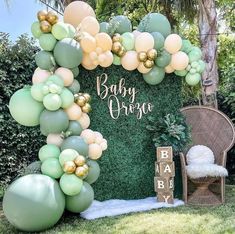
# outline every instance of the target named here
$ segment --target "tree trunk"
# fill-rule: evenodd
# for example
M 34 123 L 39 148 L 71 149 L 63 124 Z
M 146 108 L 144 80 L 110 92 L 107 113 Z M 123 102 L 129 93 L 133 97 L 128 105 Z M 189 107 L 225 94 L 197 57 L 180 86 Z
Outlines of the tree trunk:
M 202 47 L 203 59 L 206 63 L 206 68 L 202 76 L 202 97 L 203 105 L 212 106 L 217 108 L 217 103 L 216 94 L 218 82 L 218 74 L 216 58 L 217 58 L 217 15 L 215 5 L 215 0 L 199 0 L 199 27 L 201 47 Z

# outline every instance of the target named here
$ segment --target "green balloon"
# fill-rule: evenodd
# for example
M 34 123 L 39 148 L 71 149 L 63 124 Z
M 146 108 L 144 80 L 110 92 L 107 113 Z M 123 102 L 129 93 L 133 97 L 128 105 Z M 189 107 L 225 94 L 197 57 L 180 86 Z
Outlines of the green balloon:
M 66 133 L 69 133 L 70 136 L 80 136 L 80 135 L 83 130 L 82 126 L 81 125 L 78 121 L 70 120 L 69 122 L 69 126 L 67 130 L 66 129 Z
M 63 108 L 67 108 L 73 104 L 74 102 L 74 96 L 72 92 L 68 89 L 67 88 L 63 88 L 61 93 L 60 96 L 60 97 L 62 101 L 61 107 Z
M 148 73 L 144 74 L 143 73 L 143 77 L 145 81 L 145 82 L 151 85 L 155 85 L 160 83 L 163 79 L 165 75 L 165 73 L 164 69 L 156 66 L 154 66 Z
M 12 117 L 20 124 L 26 126 L 36 126 L 40 123 L 39 122 L 40 115 L 44 108 L 43 104 L 34 100 L 32 96 L 31 95 L 31 89 L 27 87 L 28 88 L 23 88 L 15 92 L 12 96 L 9 103 L 9 109 Z
M 62 109 L 58 109 L 60 110 L 52 111 L 45 110 L 41 113 L 40 120 L 40 127 L 42 134 L 46 136 L 51 133 L 60 133 L 68 128 L 69 124 L 69 121 L 68 116 Z
M 116 65 L 121 65 L 121 58 L 118 56 L 114 54 L 113 57 L 113 64 Z
M 182 76 L 180 77 L 187 76 L 185 75 L 189 72 L 187 70 L 183 70 L 177 71 L 177 69 L 174 73 L 178 76 Z
M 53 81 L 51 82 L 61 87 L 64 87 L 64 82 L 62 78 L 60 76 L 56 75 L 50 75 L 52 76 L 48 77 L 47 81 Z
M 94 193 L 93 189 L 88 183 L 84 182 L 81 190 L 79 194 L 74 196 L 66 196 L 66 209 L 71 212 L 75 213 L 79 213 L 84 211 L 89 208 L 89 207 L 92 203 L 94 199 Z
M 68 68 L 72 68 L 76 67 L 81 64 L 83 53 L 81 47 L 79 43 L 73 39 L 67 38 L 65 38 L 58 42 L 57 43 L 54 49 L 54 56 L 56 61 L 60 66 Z
M 33 162 L 26 167 L 24 171 L 24 175 L 33 174 L 41 174 L 41 163 L 42 165 L 41 161 L 37 161 Z
M 89 171 L 87 177 L 83 180 L 90 184 L 93 184 L 98 178 L 100 174 L 100 169 L 99 165 L 96 161 L 92 160 L 89 160 L 87 163 L 87 164 L 89 167 Z
M 189 74 L 195 74 L 197 72 L 195 68 L 191 68 L 189 72 L 191 73 Z
M 30 89 L 32 97 L 37 101 L 42 102 L 44 97 L 43 89 L 44 85 L 43 83 L 37 83 L 31 86 L 31 91 Z
M 80 155 L 87 156 L 88 154 L 88 145 L 84 140 L 82 137 L 78 136 L 71 136 L 67 138 L 63 141 L 63 142 L 61 146 L 61 150 L 68 149 L 73 149 L 77 151 Z
M 200 60 L 202 56 L 202 52 L 201 52 L 199 48 L 199 50 L 197 49 L 192 49 L 190 53 L 188 55 L 190 64 L 191 62 L 192 64 L 192 62 Z
M 50 93 L 46 95 L 43 100 L 43 103 L 46 109 L 52 111 L 58 110 L 61 106 L 62 105 L 62 101 L 59 95 L 58 94 Z
M 36 38 L 39 38 L 43 33 L 40 28 L 40 23 L 37 21 L 35 22 L 31 25 L 31 31 L 32 35 Z
M 74 94 L 79 93 L 80 89 L 80 85 L 78 81 L 74 79 L 73 83 L 69 86 L 67 88 Z
M 51 70 L 55 65 L 55 61 L 52 53 L 47 51 L 40 51 L 36 54 L 35 59 L 36 63 L 38 67 L 44 70 Z
M 43 50 L 47 51 L 51 51 L 53 50 L 55 46 L 57 41 L 55 37 L 50 33 L 46 33 L 48 34 L 42 34 L 39 38 L 39 44 Z
M 42 174 L 49 176 L 52 178 L 56 179 L 60 178 L 63 174 L 64 173 L 59 161 L 57 158 L 50 158 L 46 159 L 42 164 L 41 169 Z
M 78 76 L 79 74 L 79 68 L 77 67 L 72 68 L 70 69 L 72 72 L 74 76 L 74 78 Z
M 206 65 L 204 61 L 200 60 L 198 61 L 199 67 L 199 73 L 205 72 L 204 71 L 206 67 Z
M 128 50 L 133 50 L 135 46 L 135 38 L 133 34 L 134 33 L 126 32 L 125 33 L 121 35 L 122 40 L 122 44 L 125 49 L 125 50 L 130 51 Z
M 43 146 L 42 146 L 39 151 L 38 156 L 41 162 L 43 162 L 49 158 L 59 158 L 60 152 L 60 151 L 59 147 L 53 144 L 47 144 Z
M 130 32 L 132 31 L 132 27 L 131 22 L 128 18 L 127 16 L 121 15 L 117 15 L 119 16 L 115 16 L 110 20 L 109 24 L 109 28 L 113 29 L 113 28 L 115 29 L 115 33 L 117 33 L 122 34 L 126 32 Z
M 159 53 L 156 58 L 155 60 L 155 64 L 159 67 L 165 67 L 170 64 L 171 60 L 171 54 L 169 53 L 165 50 L 164 50 L 160 52 Z
M 68 29 L 68 38 L 74 38 L 75 34 L 76 34 L 76 30 L 73 25 L 67 23 L 66 25 Z
M 192 45 L 190 41 L 188 40 L 182 40 L 182 44 L 181 51 L 182 51 L 188 54 L 192 49 L 193 46 Z
M 83 181 L 74 174 L 68 174 L 64 173 L 60 179 L 59 183 L 62 190 L 66 195 L 73 196 L 79 194 L 81 190 L 83 185 Z
M 153 36 L 154 40 L 154 48 L 157 50 L 159 50 L 163 48 L 164 47 L 164 43 L 165 39 L 163 35 L 161 33 L 157 32 L 152 32 L 151 35 Z
M 65 23 L 61 22 L 57 22 L 59 23 L 54 24 L 52 28 L 52 31 L 51 31 L 53 35 L 57 40 L 61 40 L 67 37 L 68 37 L 69 33 L 68 27 Z
M 200 74 L 199 73 L 195 73 L 193 74 L 189 73 L 187 74 L 185 80 L 186 78 L 186 83 L 191 86 L 195 86 L 196 85 L 200 82 L 201 78 Z
M 149 13 L 143 18 L 138 26 L 138 31 L 143 32 L 147 32 L 151 33 L 154 32 L 158 32 L 162 34 L 165 38 L 171 33 L 171 26 L 167 18 L 163 15 L 159 13 Z
M 196 61 L 195 61 L 191 63 L 191 67 L 194 68 L 198 68 L 196 67 L 200 64 Z
M 4 214 L 10 223 L 18 229 L 20 230 L 29 232 L 42 231 L 51 227 L 55 225 L 61 217 L 64 211 L 65 205 L 65 199 L 64 195 L 61 190 L 57 181 L 47 176 L 43 175 L 36 174 L 32 174 L 21 177 L 13 182 L 8 188 L 4 195 L 3 202 L 3 208 Z
M 98 32 L 103 32 L 108 33 L 109 25 L 109 23 L 105 22 L 101 22 L 100 25 L 100 31 Z
M 72 149 L 66 149 L 62 151 L 59 156 L 59 161 L 61 166 L 63 166 L 65 162 L 70 161 L 72 161 L 79 155 L 76 150 Z

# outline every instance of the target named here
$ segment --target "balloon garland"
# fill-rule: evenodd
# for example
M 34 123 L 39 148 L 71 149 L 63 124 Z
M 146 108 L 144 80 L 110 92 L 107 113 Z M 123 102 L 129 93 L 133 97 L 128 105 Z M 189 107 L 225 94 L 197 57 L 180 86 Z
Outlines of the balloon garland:
M 79 64 L 88 70 L 94 70 L 97 66 L 106 67 L 113 65 L 121 66 L 128 71 L 132 71 L 136 69 L 143 74 L 143 78 L 149 85 L 158 85 L 164 78 L 166 73 L 174 73 L 179 76 L 185 76 L 186 82 L 190 85 L 196 85 L 201 79 L 201 75 L 205 68 L 205 63 L 201 60 L 202 54 L 200 48 L 194 46 L 187 40 L 182 39 L 178 34 L 171 34 L 171 26 L 166 17 L 158 13 L 150 13 L 142 19 L 137 29 L 132 32 L 132 26 L 130 20 L 124 15 L 115 16 L 108 22 L 98 23 L 94 11 L 86 2 L 74 1 L 65 8 L 64 17 L 64 22 L 60 22 L 56 13 L 52 11 L 39 11 L 37 15 L 38 20 L 32 24 L 31 29 L 33 36 L 37 39 L 42 50 L 35 55 L 35 60 L 38 67 L 32 77 L 32 86 L 27 86 L 14 93 L 10 100 L 9 109 L 12 116 L 19 124 L 26 126 L 40 126 L 41 133 L 46 137 L 46 144 L 40 148 L 38 155 L 40 162 L 42 175 L 38 174 L 27 175 L 18 179 L 11 184 L 5 194 L 3 202 L 4 212 L 7 218 L 16 228 L 26 231 L 40 231 L 54 225 L 61 217 L 65 208 L 72 212 L 79 213 L 87 209 L 91 204 L 94 198 L 94 191 L 90 185 L 98 179 L 100 172 L 99 164 L 95 161 L 102 156 L 103 151 L 107 149 L 107 142 L 100 133 L 89 129 L 90 119 L 88 114 L 91 110 L 91 98 L 89 94 L 80 92 L 80 83 L 75 79 L 79 74 Z M 32 219 L 28 223 L 28 217 Z M 34 212 L 35 207 L 38 211 Z

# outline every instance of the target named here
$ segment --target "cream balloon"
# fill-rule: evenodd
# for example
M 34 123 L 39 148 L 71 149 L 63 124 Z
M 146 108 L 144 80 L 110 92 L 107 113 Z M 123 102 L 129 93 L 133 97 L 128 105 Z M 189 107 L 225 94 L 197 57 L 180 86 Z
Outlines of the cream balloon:
M 49 71 L 40 69 L 41 68 L 37 68 L 34 72 L 32 79 L 32 83 L 34 84 L 41 83 L 45 82 L 47 79 L 51 74 Z
M 87 34 L 83 37 L 82 38 L 80 42 L 81 47 L 84 52 L 89 53 L 95 50 L 96 48 L 96 41 L 94 37 L 88 34 Z
M 67 68 L 61 67 L 59 67 L 55 72 L 55 74 L 59 76 L 63 79 L 64 83 L 64 86 L 69 86 L 73 83 L 74 79 L 74 76 L 71 70 Z
M 98 56 L 96 52 L 94 51 L 90 52 L 89 55 L 90 59 L 94 62 L 94 60 L 97 60 L 98 58 Z
M 86 16 L 88 17 L 85 17 L 82 21 L 80 25 L 80 29 L 82 32 L 86 32 L 93 36 L 94 36 L 99 32 L 100 28 L 99 21 L 98 23 L 97 19 L 91 16 Z
M 135 30 L 131 33 L 133 33 L 134 37 L 135 38 L 141 34 L 141 32 L 137 30 Z
M 136 37 L 135 44 L 135 48 L 137 52 L 146 52 L 151 49 L 153 49 L 154 45 L 154 40 L 153 36 L 149 33 L 148 32 L 144 32 L 140 34 Z
M 94 131 L 95 137 L 98 138 L 98 137 L 103 139 L 103 135 L 99 132 L 98 131 Z
M 164 44 L 164 46 L 165 50 L 171 54 L 174 54 L 180 50 L 182 46 L 182 40 L 180 36 L 176 34 L 170 34 L 170 35 L 166 37 Z
M 60 147 L 63 141 L 63 136 L 62 138 L 61 134 L 51 134 L 53 133 L 49 134 L 47 137 L 47 141 L 46 139 L 47 144 L 53 144 L 59 147 Z
M 79 105 L 78 107 L 78 105 L 74 103 L 75 104 L 72 104 L 69 108 L 65 109 L 65 111 L 67 114 L 69 118 L 69 120 L 76 120 L 80 118 L 82 114 L 82 110 L 81 109 Z
M 104 62 L 106 57 L 104 53 L 103 53 L 99 55 L 98 58 L 99 63 L 103 63 Z
M 80 135 L 86 142 L 87 144 L 91 144 L 95 142 L 95 136 L 94 132 L 90 129 L 86 129 L 82 131 Z
M 103 139 L 102 143 L 100 145 L 102 149 L 102 151 L 106 150 L 107 148 L 107 140 Z
M 175 71 L 174 68 L 171 67 L 171 65 L 169 65 L 165 67 L 165 72 L 168 73 L 173 73 Z
M 85 53 L 83 54 L 82 65 L 83 67 L 88 70 L 92 70 L 96 68 L 98 66 L 94 64 L 89 55 L 90 54 Z
M 152 68 L 146 68 L 142 62 L 141 62 L 137 68 L 137 69 L 140 73 L 145 74 L 149 72 Z
M 134 70 L 138 67 L 139 63 L 138 57 L 137 56 L 137 52 L 135 51 L 127 51 L 125 55 L 121 58 L 121 63 L 124 69 L 125 67 L 125 69 L 130 71 Z
M 102 149 L 100 145 L 98 144 L 92 143 L 94 144 L 90 144 L 88 150 L 88 157 L 93 160 L 95 160 L 99 159 L 102 155 Z
M 100 62 L 100 66 L 104 67 L 108 67 L 112 65 L 113 61 L 113 55 L 111 51 L 107 51 L 104 53 L 105 57 L 104 61 Z
M 73 1 L 65 8 L 64 13 L 64 22 L 67 23 L 71 24 L 76 28 L 82 21 L 86 16 L 96 17 L 95 13 L 91 6 L 85 2 L 81 1 Z
M 83 129 L 87 129 L 89 127 L 90 123 L 90 119 L 88 115 L 89 114 L 83 113 L 82 113 L 81 117 L 78 119 L 77 120 L 81 125 Z
M 104 51 L 111 51 L 112 47 L 112 40 L 110 36 L 106 33 L 102 32 L 103 33 L 99 33 L 95 36 L 96 42 L 97 47 L 99 47 Z
M 174 69 L 177 70 L 183 70 L 187 67 L 189 62 L 189 58 L 186 53 L 185 53 L 181 51 L 178 52 L 172 55 L 170 66 Z
M 96 136 L 95 141 L 94 143 L 101 144 L 103 142 L 103 138 L 99 137 L 97 137 Z

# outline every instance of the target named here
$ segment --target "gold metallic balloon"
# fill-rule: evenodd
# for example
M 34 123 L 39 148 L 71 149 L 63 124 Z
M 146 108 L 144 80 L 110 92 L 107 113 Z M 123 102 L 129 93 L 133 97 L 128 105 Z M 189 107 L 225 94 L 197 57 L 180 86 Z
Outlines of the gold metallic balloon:
M 41 21 L 40 24 L 40 28 L 42 32 L 47 33 L 51 32 L 52 27 L 50 23 L 45 20 L 43 21 Z
M 87 103 L 82 107 L 81 107 L 83 112 L 85 113 L 89 113 L 91 111 L 91 107 L 89 103 Z
M 118 53 L 122 48 L 122 46 L 120 42 L 114 42 L 112 46 L 112 50 L 114 53 Z
M 149 60 L 154 60 L 155 59 L 157 55 L 157 51 L 155 49 L 151 49 L 147 51 L 147 56 Z
M 76 99 L 76 103 L 81 107 L 83 107 L 86 103 L 87 102 L 85 97 L 83 96 L 78 96 Z
M 58 15 L 53 11 L 49 11 L 46 16 L 46 20 L 52 25 L 53 25 L 58 22 Z
M 91 97 L 88 93 L 84 93 L 83 95 L 86 99 L 86 102 L 90 102 L 91 101 Z
M 84 156 L 80 155 L 76 157 L 74 161 L 74 162 L 76 165 L 77 166 L 83 166 L 85 164 L 86 160 Z
M 64 163 L 63 167 L 63 171 L 66 173 L 71 174 L 75 172 L 76 168 L 76 164 L 72 161 L 68 161 Z
M 138 60 L 141 62 L 145 62 L 147 59 L 147 53 L 145 52 L 139 52 L 138 55 Z
M 121 42 L 121 35 L 118 33 L 117 33 L 113 35 L 112 41 L 115 42 Z
M 37 16 L 37 17 L 39 21 L 43 21 L 46 20 L 47 15 L 47 11 L 45 10 L 40 10 L 42 11 L 38 11 Z
M 76 176 L 81 177 L 79 178 L 83 178 L 86 177 L 88 173 L 84 167 L 77 167 L 75 172 Z
M 146 68 L 152 68 L 154 65 L 154 61 L 150 60 L 147 60 L 143 63 Z
M 84 167 L 87 172 L 89 171 L 89 168 L 87 164 L 84 164 L 83 167 L 83 169 Z
M 126 51 L 123 46 L 121 49 L 117 54 L 119 57 L 123 57 L 125 55 Z

